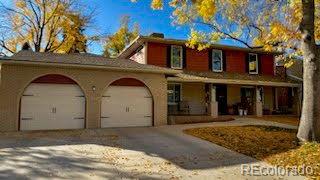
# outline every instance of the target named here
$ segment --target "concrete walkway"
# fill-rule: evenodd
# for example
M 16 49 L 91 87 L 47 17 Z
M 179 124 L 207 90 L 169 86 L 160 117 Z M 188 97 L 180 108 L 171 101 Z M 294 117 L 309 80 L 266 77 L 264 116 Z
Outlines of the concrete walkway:
M 252 119 L 240 119 L 230 122 L 223 122 L 200 124 L 165 126 L 160 127 L 138 128 L 121 128 L 90 130 L 62 131 L 22 133 L 4 133 L 0 134 L 0 179 L 41 179 L 45 178 L 66 179 L 261 179 L 272 179 L 279 178 L 274 176 L 266 177 L 245 176 L 241 175 L 241 164 L 256 164 L 268 167 L 266 163 L 260 162 L 255 159 L 232 151 L 209 142 L 184 134 L 182 130 L 188 128 L 211 126 L 233 126 L 253 124 L 278 125 L 283 127 L 296 128 L 293 126 L 285 125 Z M 301 179 L 301 177 L 283 177 L 286 179 Z

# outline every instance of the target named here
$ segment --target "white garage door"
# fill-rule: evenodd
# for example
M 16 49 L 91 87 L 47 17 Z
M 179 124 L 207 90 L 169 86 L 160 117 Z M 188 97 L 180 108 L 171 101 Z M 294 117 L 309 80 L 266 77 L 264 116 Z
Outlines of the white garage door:
M 65 129 L 77 129 L 84 128 L 85 120 L 85 99 L 84 95 L 79 86 L 72 84 L 42 84 L 32 83 L 26 89 L 21 100 L 20 128 L 20 130 L 42 130 Z
M 110 86 L 104 94 L 102 99 L 101 110 L 101 127 L 105 128 L 106 127 L 117 127 L 148 126 L 152 126 L 152 98 L 147 88 L 143 87 L 121 86 Z

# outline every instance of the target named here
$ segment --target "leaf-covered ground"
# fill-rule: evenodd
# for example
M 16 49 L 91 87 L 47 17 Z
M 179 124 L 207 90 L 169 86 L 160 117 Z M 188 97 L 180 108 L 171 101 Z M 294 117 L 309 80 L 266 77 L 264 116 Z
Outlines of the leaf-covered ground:
M 267 121 L 269 121 L 281 123 L 297 126 L 299 125 L 299 117 L 291 116 L 265 116 L 261 117 L 255 117 L 255 119 Z
M 259 160 L 265 161 L 273 165 L 289 167 L 294 166 L 309 166 L 313 167 L 315 176 L 320 180 L 320 144 L 316 143 L 308 143 L 300 146 L 300 145 L 296 143 L 296 130 L 269 126 L 238 126 L 236 127 L 211 127 L 197 128 L 184 130 L 185 133 L 214 143 L 235 151 L 255 158 Z

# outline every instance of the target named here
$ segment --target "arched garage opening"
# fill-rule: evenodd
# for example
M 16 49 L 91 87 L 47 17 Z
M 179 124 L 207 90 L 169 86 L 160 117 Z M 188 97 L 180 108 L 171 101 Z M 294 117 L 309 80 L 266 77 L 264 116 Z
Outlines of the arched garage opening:
M 153 126 L 153 99 L 151 93 L 144 83 L 136 79 L 130 78 L 123 78 L 112 82 L 103 94 L 102 98 L 101 107 L 101 128 L 116 127 L 128 127 L 149 126 Z
M 30 83 L 25 90 L 21 98 L 20 109 L 20 120 L 19 127 L 21 131 L 30 130 L 46 130 L 69 129 L 81 129 L 85 127 L 85 95 L 77 83 L 70 78 L 60 75 L 52 74 L 39 77 Z

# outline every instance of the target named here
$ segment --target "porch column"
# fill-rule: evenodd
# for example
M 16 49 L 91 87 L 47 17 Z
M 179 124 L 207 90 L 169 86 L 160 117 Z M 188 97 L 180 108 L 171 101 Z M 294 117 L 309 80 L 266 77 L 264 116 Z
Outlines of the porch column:
M 210 98 L 209 109 L 209 113 L 211 117 L 216 118 L 218 117 L 218 102 L 216 100 L 216 87 L 211 84 L 210 83 L 209 89 L 210 87 L 209 93 L 210 91 Z
M 256 116 L 258 117 L 262 117 L 263 115 L 263 101 L 262 103 L 263 96 L 262 98 L 263 92 L 263 87 L 256 87 Z

